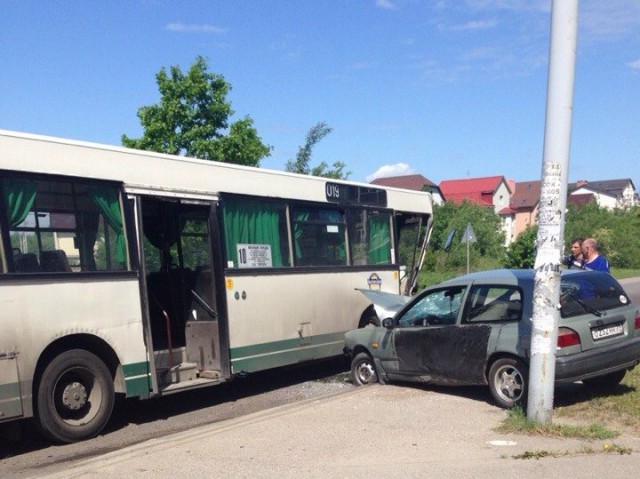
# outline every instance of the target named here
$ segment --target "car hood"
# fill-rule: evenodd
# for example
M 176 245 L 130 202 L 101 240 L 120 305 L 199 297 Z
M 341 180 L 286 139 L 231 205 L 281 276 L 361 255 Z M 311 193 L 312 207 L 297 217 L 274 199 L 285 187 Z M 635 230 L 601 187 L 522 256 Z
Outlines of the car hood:
M 373 304 L 378 316 L 381 320 L 389 317 L 393 317 L 412 297 L 368 289 L 355 288 L 369 299 Z

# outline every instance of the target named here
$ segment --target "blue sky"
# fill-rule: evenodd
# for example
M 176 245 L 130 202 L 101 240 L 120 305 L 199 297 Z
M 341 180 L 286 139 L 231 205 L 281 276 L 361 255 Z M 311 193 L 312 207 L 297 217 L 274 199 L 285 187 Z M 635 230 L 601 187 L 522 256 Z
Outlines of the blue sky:
M 315 148 L 312 163 L 343 161 L 355 181 L 367 181 L 376 176 L 419 173 L 437 183 L 445 179 L 500 175 L 522 182 L 541 178 L 551 0 L 236 0 L 186 1 L 132 0 L 124 2 L 0 0 L 0 128 L 119 145 L 122 133 L 137 138 L 142 132 L 136 113 L 139 107 L 159 101 L 155 75 L 163 66 L 179 65 L 185 71 L 199 54 L 207 59 L 210 71 L 221 74 L 233 86 L 229 98 L 236 113 L 232 120 L 250 115 L 263 141 L 273 147 L 272 155 L 261 162 L 261 167 L 283 170 L 286 160 L 293 159 L 309 128 L 322 120 L 334 129 Z M 640 189 L 640 0 L 581 0 L 569 181 L 631 178 Z

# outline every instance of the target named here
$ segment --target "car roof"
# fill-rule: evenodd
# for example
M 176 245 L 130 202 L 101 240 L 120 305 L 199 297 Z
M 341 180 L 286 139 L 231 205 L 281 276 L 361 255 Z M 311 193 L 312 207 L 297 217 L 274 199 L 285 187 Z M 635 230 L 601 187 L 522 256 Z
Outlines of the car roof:
M 494 270 L 478 271 L 454 278 L 441 283 L 443 285 L 447 285 L 461 283 L 478 282 L 489 283 L 494 282 L 499 283 L 514 284 L 533 281 L 535 270 L 531 269 L 496 269 Z
M 494 282 L 498 284 L 524 284 L 533 282 L 535 276 L 536 270 L 532 269 L 496 269 L 490 270 L 474 272 L 445 281 L 437 286 L 444 285 L 467 284 L 471 282 L 475 282 L 490 283 Z M 598 274 L 602 275 L 607 273 L 599 271 L 594 271 L 570 269 L 566 269 L 561 272 L 562 276 L 566 277 L 574 275 L 587 274 Z

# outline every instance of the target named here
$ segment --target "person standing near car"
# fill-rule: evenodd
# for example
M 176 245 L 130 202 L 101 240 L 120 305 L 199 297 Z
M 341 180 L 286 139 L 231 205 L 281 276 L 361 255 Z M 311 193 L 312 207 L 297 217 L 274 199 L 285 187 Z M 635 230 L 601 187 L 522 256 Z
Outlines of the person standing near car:
M 582 245 L 585 238 L 579 237 L 572 240 L 571 245 L 571 254 L 563 258 L 563 264 L 568 268 L 572 268 L 583 269 L 584 261 L 584 257 L 582 251 Z
M 599 250 L 600 248 L 598 242 L 593 238 L 586 238 L 582 244 L 582 251 L 584 259 L 584 263 L 583 265 L 584 269 L 603 271 L 610 273 L 610 267 L 608 262 L 604 256 L 599 254 Z

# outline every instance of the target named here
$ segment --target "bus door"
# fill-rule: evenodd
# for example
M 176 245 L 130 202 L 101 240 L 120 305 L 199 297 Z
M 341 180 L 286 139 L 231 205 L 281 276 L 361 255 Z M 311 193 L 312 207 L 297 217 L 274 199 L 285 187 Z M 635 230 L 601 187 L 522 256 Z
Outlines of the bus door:
M 144 275 L 147 317 L 147 341 L 150 345 L 149 350 L 153 351 L 152 366 L 155 370 L 154 392 L 190 386 L 195 381 L 202 384 L 203 380 L 221 381 L 229 376 L 228 353 L 224 315 L 224 296 L 216 292 L 223 287 L 216 280 L 222 262 L 215 216 L 215 203 L 203 201 L 192 201 L 145 196 L 140 198 L 138 214 L 141 234 L 141 264 Z
M 404 275 L 401 279 L 401 284 L 400 293 L 406 296 L 411 296 L 416 293 L 418 286 L 418 276 L 423 264 L 430 235 L 432 226 L 432 216 L 428 215 L 403 212 L 396 212 L 396 219 L 397 231 L 396 232 L 398 257 L 401 267 L 405 270 Z

